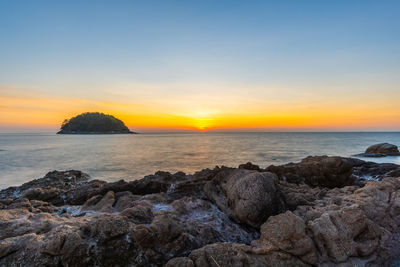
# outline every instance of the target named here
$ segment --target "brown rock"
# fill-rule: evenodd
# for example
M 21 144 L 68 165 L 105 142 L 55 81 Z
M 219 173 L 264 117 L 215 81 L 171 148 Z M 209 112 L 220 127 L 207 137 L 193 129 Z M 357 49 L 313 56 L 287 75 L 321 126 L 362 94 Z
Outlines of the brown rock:
M 82 229 L 85 236 L 87 236 L 95 238 L 101 242 L 103 242 L 111 239 L 117 237 L 124 235 L 128 233 L 130 229 L 129 221 L 127 217 L 118 215 L 104 214 L 99 214 L 91 217 L 90 223 L 86 224 Z
M 187 258 L 180 258 L 174 259 L 167 263 L 167 266 L 194 266 L 198 267 L 233 266 L 272 266 L 270 267 L 280 266 L 284 267 L 291 266 L 308 266 L 298 259 L 286 253 L 281 252 L 271 251 L 261 254 L 254 250 L 250 246 L 232 243 L 215 243 L 193 251 L 190 254 Z
M 134 223 L 139 224 L 150 224 L 152 221 L 154 216 L 150 207 L 141 205 L 136 205 L 136 206 L 129 208 L 126 209 L 121 212 L 121 215 L 126 216 Z
M 113 183 L 75 179 L 68 173 L 57 172 L 19 187 L 9 188 L 0 192 L 0 266 L 163 266 L 218 266 L 332 266 L 336 265 L 349 266 L 392 266 L 400 256 L 400 178 L 386 177 L 390 171 L 394 176 L 398 165 L 371 164 L 355 159 L 331 159 L 327 157 L 316 157 L 279 169 L 279 175 L 288 173 L 309 182 L 331 183 L 335 177 L 344 182 L 348 163 L 361 171 L 370 170 L 382 176 L 382 181 L 369 181 L 364 184 L 330 188 L 280 180 L 264 170 L 252 170 L 217 167 L 212 170 L 207 169 L 190 176 L 180 173 L 172 174 L 161 172 L 137 182 L 120 181 Z M 284 212 L 286 206 L 292 211 Z M 261 224 L 260 234 L 256 229 Z M 276 209 L 277 216 L 270 210 Z
M 276 166 L 272 165 L 267 168 L 267 170 L 278 175 L 279 179 L 293 183 L 305 183 L 311 186 L 321 186 L 330 188 L 339 187 L 350 185 L 354 182 L 354 178 L 352 176 L 352 164 L 347 159 L 339 157 L 318 156 L 312 157 L 311 156 L 304 159 L 299 163 L 291 163 L 280 166 Z
M 379 226 L 368 220 L 363 211 L 356 206 L 351 206 L 342 208 L 344 209 L 325 212 L 321 217 L 313 221 L 308 224 L 313 233 L 314 239 L 319 250 L 322 254 L 322 258 L 328 256 L 336 263 L 344 262 L 350 257 L 362 257 L 370 255 L 378 248 L 380 237 L 383 233 Z
M 76 231 L 76 229 L 70 228 L 64 228 L 63 226 L 57 227 L 53 229 L 53 230 L 45 239 L 41 249 L 41 253 L 43 253 L 55 256 L 56 255 L 72 255 L 77 248 L 81 246 L 87 246 L 86 242 L 82 239 Z
M 231 209 L 233 214 L 232 217 L 238 221 L 254 227 L 258 227 L 270 216 L 278 213 L 282 211 L 283 202 L 274 181 L 278 180 L 277 179 L 276 175 L 266 172 L 261 173 L 257 172 L 253 172 L 242 177 L 229 179 L 226 186 L 228 204 Z
M 239 167 L 239 169 L 254 170 L 259 171 L 261 170 L 259 166 L 255 165 L 250 162 L 245 163 L 247 164 L 243 164 L 239 165 L 238 169 Z
M 298 257 L 304 262 L 311 264 L 316 264 L 318 258 L 317 257 L 316 249 L 312 240 L 306 233 L 306 225 L 302 219 L 289 211 L 275 216 L 269 217 L 267 221 L 260 228 L 261 236 L 255 243 L 259 247 L 273 247 Z
M 115 194 L 116 201 L 115 202 L 113 206 L 115 209 L 116 210 L 121 211 L 134 206 L 136 205 L 135 203 L 139 200 L 141 196 L 134 195 L 130 192 L 128 191 L 124 191 L 126 192 L 119 192 Z M 149 202 L 148 206 L 151 207 L 151 205 Z
M 379 143 L 381 144 L 376 144 L 371 146 L 366 149 L 365 153 L 381 154 L 386 155 L 400 155 L 400 153 L 397 146 L 392 144 L 386 143 Z
M 29 199 L 33 199 L 51 202 L 53 201 L 58 202 L 62 201 L 61 195 L 65 192 L 74 188 L 85 182 L 89 179 L 88 175 L 80 171 L 71 170 L 69 171 L 53 171 L 48 173 L 42 178 L 33 180 L 22 185 L 18 187 L 11 187 L 0 191 L 0 198 L 6 198 L 6 197 L 15 199 L 23 196 Z
M 205 184 L 204 189 L 207 196 L 223 211 L 231 218 L 241 223 L 245 223 L 253 227 L 259 227 L 269 216 L 274 215 L 284 210 L 284 202 L 281 194 L 275 184 L 276 176 L 267 172 L 256 172 L 245 170 L 227 170 Z
M 108 191 L 104 196 L 98 195 L 93 197 L 86 202 L 82 207 L 82 211 L 93 210 L 91 211 L 108 212 L 113 212 L 113 205 L 115 201 L 115 195 L 113 191 Z
M 190 258 L 184 257 L 177 257 L 172 259 L 164 266 L 167 267 L 195 267 L 194 263 L 193 262 Z

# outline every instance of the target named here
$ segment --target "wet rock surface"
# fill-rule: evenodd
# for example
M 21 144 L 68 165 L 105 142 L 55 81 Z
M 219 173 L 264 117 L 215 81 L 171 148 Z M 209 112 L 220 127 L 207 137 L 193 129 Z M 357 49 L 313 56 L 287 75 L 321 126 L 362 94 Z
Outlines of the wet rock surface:
M 359 180 L 381 180 L 387 177 L 400 177 L 400 166 L 396 164 L 390 163 L 380 163 L 380 164 L 372 162 L 367 162 L 359 159 L 353 158 L 349 158 L 347 162 L 350 162 L 353 167 L 353 176 Z
M 400 183 L 399 166 L 392 164 L 377 164 L 356 159 L 324 156 L 320 157 L 309 157 L 300 162 L 263 169 L 250 163 L 243 164 L 238 168 L 219 167 L 203 170 L 194 174 L 158 172 L 136 181 L 126 182 L 122 180 L 111 183 L 91 179 L 80 171 L 51 172 L 41 179 L 34 180 L 19 187 L 12 187 L 0 191 L 0 266 L 221 266 L 331 266 L 335 265 L 352 266 L 391 266 L 400 260 Z

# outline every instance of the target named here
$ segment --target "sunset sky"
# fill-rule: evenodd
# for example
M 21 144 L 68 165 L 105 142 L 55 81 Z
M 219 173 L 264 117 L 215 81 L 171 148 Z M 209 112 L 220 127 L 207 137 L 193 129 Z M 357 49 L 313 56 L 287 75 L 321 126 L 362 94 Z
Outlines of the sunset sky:
M 267 130 L 336 131 L 400 130 L 400 1 L 306 1 L 173 1 L 95 1 L 57 1 L 0 1 L 0 131 L 56 131 L 64 119 L 86 111 L 97 111 L 112 114 L 121 119 L 133 130 L 142 131 L 186 130 Z

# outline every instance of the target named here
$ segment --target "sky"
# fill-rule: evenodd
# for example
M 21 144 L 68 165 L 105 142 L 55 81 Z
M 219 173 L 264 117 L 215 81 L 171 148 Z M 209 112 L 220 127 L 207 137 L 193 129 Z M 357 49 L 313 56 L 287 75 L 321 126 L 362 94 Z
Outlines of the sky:
M 63 120 L 84 112 L 97 111 L 113 115 L 123 120 L 134 131 L 186 130 L 281 131 L 400 131 L 400 1 L 339 0 L 325 1 L 292 0 L 274 1 L 150 1 L 40 1 L 0 0 L 0 131 L 57 131 Z

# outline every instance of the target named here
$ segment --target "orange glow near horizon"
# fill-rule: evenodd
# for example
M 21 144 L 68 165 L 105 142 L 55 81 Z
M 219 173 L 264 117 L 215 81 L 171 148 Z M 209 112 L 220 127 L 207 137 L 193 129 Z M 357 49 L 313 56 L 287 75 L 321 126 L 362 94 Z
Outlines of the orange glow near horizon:
M 81 113 L 97 111 L 113 115 L 122 120 L 132 131 L 161 130 L 188 130 L 197 131 L 220 130 L 313 130 L 348 130 L 373 129 L 400 130 L 400 109 L 394 99 L 392 102 L 375 100 L 373 113 L 370 110 L 371 103 L 363 104 L 351 104 L 343 103 L 339 105 L 333 102 L 329 103 L 314 104 L 313 106 L 291 105 L 285 106 L 280 103 L 267 105 L 242 102 L 236 106 L 234 104 L 204 107 L 189 103 L 187 106 L 174 103 L 152 105 L 152 103 L 135 104 L 76 99 L 41 97 L 0 96 L 0 129 L 15 128 L 39 128 L 58 129 L 64 119 L 69 118 Z

